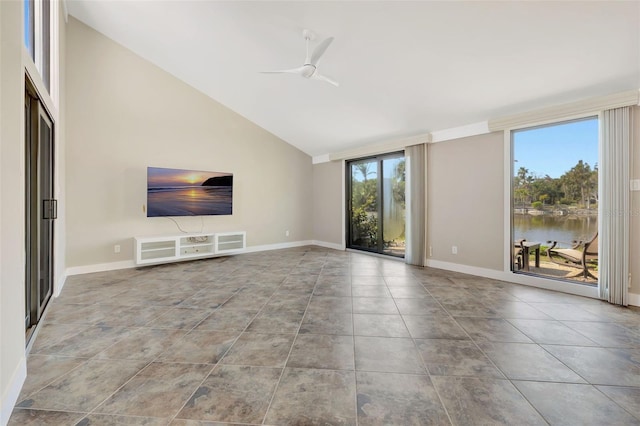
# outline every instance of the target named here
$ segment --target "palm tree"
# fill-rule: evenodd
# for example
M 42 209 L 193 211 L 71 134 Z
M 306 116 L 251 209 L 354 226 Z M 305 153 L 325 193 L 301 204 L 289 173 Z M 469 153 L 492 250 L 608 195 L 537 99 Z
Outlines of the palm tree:
M 354 165 L 355 168 L 361 173 L 364 178 L 364 182 L 367 182 L 368 179 L 368 175 L 373 174 L 375 173 L 373 171 L 369 171 L 369 169 L 372 163 L 368 162 L 362 162 L 364 163 L 359 163 Z

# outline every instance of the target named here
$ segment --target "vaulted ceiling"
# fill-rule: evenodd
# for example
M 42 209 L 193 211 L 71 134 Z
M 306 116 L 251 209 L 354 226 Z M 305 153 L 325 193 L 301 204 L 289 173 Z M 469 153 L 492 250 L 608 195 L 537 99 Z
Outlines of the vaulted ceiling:
M 151 1 L 67 0 L 68 13 L 308 154 L 316 156 L 378 142 L 472 124 L 492 118 L 591 97 L 640 88 L 640 2 L 511 2 L 293 1 Z M 311 29 L 317 36 L 311 47 L 327 37 L 336 37 L 321 60 L 319 70 L 340 82 L 340 87 L 290 74 L 263 74 L 259 71 L 298 67 L 305 60 L 304 29 Z

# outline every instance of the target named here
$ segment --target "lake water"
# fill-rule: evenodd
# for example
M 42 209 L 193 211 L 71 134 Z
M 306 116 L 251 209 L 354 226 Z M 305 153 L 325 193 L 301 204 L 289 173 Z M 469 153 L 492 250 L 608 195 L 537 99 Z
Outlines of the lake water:
M 598 221 L 597 216 L 551 216 L 547 215 L 537 216 L 517 214 L 514 217 L 514 238 L 518 240 L 523 238 L 529 241 L 542 242 L 545 246 L 547 241 L 555 241 L 564 242 L 563 247 L 568 247 L 573 240 L 588 240 L 592 238 L 597 231 Z

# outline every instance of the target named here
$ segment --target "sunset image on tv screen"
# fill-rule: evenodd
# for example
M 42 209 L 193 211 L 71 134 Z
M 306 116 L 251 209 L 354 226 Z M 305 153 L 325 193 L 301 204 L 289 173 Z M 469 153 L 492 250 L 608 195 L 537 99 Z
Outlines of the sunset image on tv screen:
M 225 215 L 232 215 L 233 173 L 197 171 L 190 170 L 148 167 L 147 172 L 147 217 L 172 216 Z

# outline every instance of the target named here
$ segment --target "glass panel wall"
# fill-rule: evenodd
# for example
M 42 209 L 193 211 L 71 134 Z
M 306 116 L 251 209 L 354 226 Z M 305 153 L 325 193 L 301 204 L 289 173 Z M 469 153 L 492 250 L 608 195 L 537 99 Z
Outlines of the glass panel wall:
M 512 242 L 514 249 L 512 255 L 512 270 L 516 272 L 574 281 L 595 285 L 598 279 L 598 179 L 599 125 L 597 116 L 589 118 L 512 131 L 513 172 L 512 177 Z

